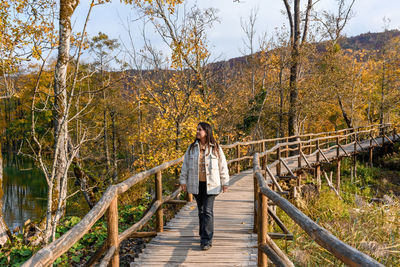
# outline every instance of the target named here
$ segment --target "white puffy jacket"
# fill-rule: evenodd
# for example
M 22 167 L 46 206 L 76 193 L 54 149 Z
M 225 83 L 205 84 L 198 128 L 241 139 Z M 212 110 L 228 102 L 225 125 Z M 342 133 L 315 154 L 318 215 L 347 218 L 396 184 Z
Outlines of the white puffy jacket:
M 207 146 L 205 152 L 206 179 L 207 187 L 207 194 L 216 195 L 220 193 L 222 189 L 222 186 L 229 186 L 229 172 L 225 156 L 221 147 L 219 147 L 219 154 L 210 152 Z M 199 173 L 200 153 L 199 144 L 197 140 L 189 152 L 189 147 L 184 156 L 184 161 L 181 169 L 180 180 L 180 184 L 187 184 L 187 192 L 194 194 L 198 194 L 199 180 Z M 215 145 L 211 144 L 210 145 L 211 150 L 215 149 Z

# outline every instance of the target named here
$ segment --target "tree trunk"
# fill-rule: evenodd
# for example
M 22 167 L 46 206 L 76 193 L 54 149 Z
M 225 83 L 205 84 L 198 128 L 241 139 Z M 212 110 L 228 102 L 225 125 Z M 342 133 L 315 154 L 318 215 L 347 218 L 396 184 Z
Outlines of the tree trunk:
M 113 179 L 114 183 L 117 182 L 118 178 L 117 171 L 118 173 L 117 164 L 117 146 L 116 137 L 116 133 L 115 118 L 116 114 L 114 111 L 110 113 L 112 122 L 112 135 L 113 153 L 112 157 L 113 165 Z
M 107 120 L 107 114 L 106 105 L 105 103 L 106 99 L 105 90 L 103 90 L 104 112 L 103 110 L 103 121 L 104 131 L 103 135 L 104 145 L 104 155 L 106 159 L 106 164 L 107 172 L 109 169 L 111 164 L 110 161 L 110 157 L 108 143 L 108 134 L 107 127 L 108 129 Z
M 293 37 L 291 51 L 290 74 L 289 86 L 290 90 L 289 99 L 289 107 L 288 128 L 288 132 L 289 136 L 296 135 L 298 134 L 297 124 L 298 116 L 297 112 L 298 106 L 298 96 L 297 77 L 298 67 L 299 53 L 300 31 L 300 0 L 294 0 L 294 22 Z
M 50 238 L 54 241 L 56 228 L 59 221 L 65 212 L 67 188 L 68 154 L 68 110 L 67 87 L 67 71 L 69 59 L 71 28 L 71 17 L 80 0 L 60 0 L 59 27 L 59 42 L 57 63 L 55 69 L 54 96 L 54 137 L 54 159 L 50 184 L 49 187 L 49 194 L 45 236 L 45 242 L 49 242 Z
M 386 69 L 385 62 L 385 50 L 383 53 L 383 57 L 382 74 L 381 92 L 381 96 L 380 111 L 379 118 L 380 124 L 383 124 L 384 122 L 384 109 L 385 91 L 385 67 Z
M 342 114 L 343 117 L 345 121 L 348 128 L 352 128 L 352 120 L 350 119 L 349 118 L 344 108 L 340 95 L 336 96 L 338 97 L 338 101 Z
M 279 133 L 277 137 L 282 137 L 284 136 L 283 121 L 283 107 L 284 95 L 282 81 L 283 71 L 283 67 L 280 68 L 279 77 L 279 91 L 280 95 L 279 114 L 279 127 L 278 131 Z

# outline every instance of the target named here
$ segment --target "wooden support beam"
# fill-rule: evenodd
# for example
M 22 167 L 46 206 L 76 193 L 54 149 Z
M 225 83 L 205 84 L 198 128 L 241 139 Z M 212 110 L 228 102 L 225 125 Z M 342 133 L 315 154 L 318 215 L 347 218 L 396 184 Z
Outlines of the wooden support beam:
M 342 150 L 345 154 L 347 157 L 351 157 L 350 156 L 345 150 L 342 146 L 342 145 L 339 144 L 340 149 L 342 149 Z
M 327 172 L 323 172 L 325 178 L 327 182 L 330 189 L 335 192 L 336 195 L 341 199 L 342 199 L 339 193 L 333 185 L 331 181 L 329 179 L 326 173 Z
M 240 144 L 237 144 L 236 149 L 236 158 L 240 158 Z M 238 162 L 240 161 L 236 162 L 236 173 L 240 173 L 240 162 Z
M 267 267 L 267 257 L 266 255 L 261 248 L 261 245 L 266 242 L 265 241 L 267 237 L 268 221 L 268 212 L 267 214 L 268 206 L 267 201 L 268 201 L 266 196 L 260 192 L 258 194 L 258 217 L 257 215 L 258 223 L 258 267 Z
M 274 220 L 277 224 L 282 230 L 285 234 L 290 234 L 290 232 L 279 218 L 275 213 L 276 212 L 273 212 L 271 208 L 268 207 L 268 213 Z
M 283 239 L 284 240 L 293 240 L 293 234 L 289 233 L 291 234 L 275 233 L 270 232 L 269 234 L 268 232 L 268 236 L 272 239 L 279 240 Z
M 340 146 L 339 137 L 336 137 L 336 146 L 337 144 L 336 153 L 336 158 L 339 158 L 340 156 Z
M 118 229 L 118 195 L 116 195 L 111 202 L 109 208 L 108 207 L 107 221 L 108 239 L 109 247 L 115 247 L 111 260 L 111 266 L 114 267 L 118 267 L 119 265 L 119 250 Z
M 321 152 L 319 145 L 319 139 L 317 139 L 316 142 L 316 153 L 317 151 L 316 156 L 316 162 L 319 163 L 320 161 L 320 150 Z
M 310 169 L 314 169 L 313 168 L 303 152 L 301 151 L 300 150 L 300 154 L 303 158 L 306 163 L 306 164 Z
M 293 263 L 289 260 L 286 254 L 282 251 L 281 250 L 275 243 L 271 238 L 269 235 L 267 235 L 265 240 L 267 245 L 272 249 L 273 249 L 275 253 L 279 256 L 284 263 L 285 265 L 283 266 L 291 267 L 295 267 Z
M 160 170 L 159 172 L 157 172 L 155 176 L 156 198 L 157 201 L 162 201 L 162 174 Z M 157 209 L 156 216 L 156 231 L 159 232 L 163 232 L 163 212 L 162 205 Z
M 281 160 L 280 162 L 281 154 L 280 156 L 281 152 L 281 148 L 279 145 L 276 150 L 277 157 L 278 163 L 276 165 L 276 175 L 279 177 L 281 174 Z
M 284 192 L 283 191 L 279 184 L 275 178 L 275 177 L 272 172 L 269 168 L 270 167 L 266 166 L 266 170 L 265 168 L 267 174 L 268 174 L 275 185 L 280 192 Z
M 337 159 L 336 172 L 336 187 L 338 192 L 340 192 L 341 175 L 341 159 L 339 158 Z
M 164 203 L 165 204 L 187 204 L 188 201 L 184 200 L 170 200 Z
M 287 191 L 278 192 L 280 191 L 276 192 L 277 194 L 282 195 L 289 195 L 289 192 Z
M 111 260 L 112 260 L 116 252 L 117 248 L 115 246 L 111 246 L 108 251 L 104 257 L 99 265 L 99 267 L 105 267 L 109 266 L 110 259 Z M 112 261 L 111 266 L 114 266 Z
M 285 156 L 286 158 L 289 157 L 289 147 L 290 146 L 286 145 L 285 150 Z M 289 142 L 289 138 L 286 138 L 285 142 L 288 143 Z
M 254 173 L 253 177 L 254 187 L 254 201 L 253 214 L 254 222 L 258 222 L 258 213 L 257 211 L 258 205 L 259 187 L 256 175 Z M 253 223 L 253 233 L 257 233 L 258 229 L 258 223 Z
M 373 136 L 372 139 L 376 144 L 377 146 L 381 146 L 380 145 Z
M 261 244 L 260 243 L 259 250 L 263 252 L 263 254 L 267 256 L 275 266 L 280 267 L 285 267 L 287 266 L 283 260 L 277 255 L 275 251 L 266 244 Z M 264 265 L 267 266 L 267 265 L 268 264 Z M 260 265 L 259 265 L 257 266 L 262 266 Z
M 302 145 L 301 140 L 298 145 L 298 168 L 301 168 L 301 160 L 302 156 L 301 158 L 302 150 Z
M 328 159 L 322 151 L 323 150 L 319 149 L 320 154 L 322 155 L 326 162 L 326 163 L 330 163 L 329 159 Z
M 280 161 L 291 175 L 294 176 L 296 176 L 289 167 L 286 163 L 282 158 L 279 159 Z
M 369 147 L 369 166 L 372 167 L 373 165 L 373 147 Z
M 344 243 L 313 221 L 287 200 L 268 188 L 266 185 L 260 188 L 260 192 L 264 194 L 275 203 L 291 218 L 316 242 L 346 264 L 350 266 L 384 266 L 367 255 Z
M 315 175 L 316 183 L 319 191 L 321 188 L 321 168 L 320 164 L 317 164 L 315 168 Z
M 153 237 L 157 236 L 157 232 L 136 232 L 132 234 L 131 233 L 130 238 L 140 238 Z
M 357 145 L 360 147 L 361 151 L 364 151 L 365 150 L 359 142 L 360 141 L 356 140 Z
M 385 134 L 384 137 L 385 138 L 392 144 L 394 144 L 392 140 Z

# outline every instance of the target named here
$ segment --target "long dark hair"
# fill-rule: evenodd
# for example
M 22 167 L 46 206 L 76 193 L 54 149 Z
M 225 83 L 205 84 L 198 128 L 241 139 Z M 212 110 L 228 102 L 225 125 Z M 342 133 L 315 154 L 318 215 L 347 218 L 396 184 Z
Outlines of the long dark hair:
M 219 156 L 219 145 L 216 141 L 213 135 L 213 133 L 211 125 L 205 122 L 201 122 L 197 125 L 200 126 L 206 133 L 206 146 L 209 147 L 210 147 L 210 143 L 211 144 L 215 146 L 215 149 L 213 149 L 213 153 L 214 155 Z M 200 143 L 200 139 L 196 138 L 192 144 L 191 143 L 189 151 L 191 151 L 195 143 L 198 142 Z M 215 151 L 216 153 L 215 155 L 214 153 Z

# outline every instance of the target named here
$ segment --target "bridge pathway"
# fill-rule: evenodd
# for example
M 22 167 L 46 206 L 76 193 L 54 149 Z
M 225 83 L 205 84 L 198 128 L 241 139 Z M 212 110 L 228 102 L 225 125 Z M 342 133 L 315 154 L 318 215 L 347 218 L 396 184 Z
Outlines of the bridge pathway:
M 198 218 L 196 202 L 194 201 L 184 206 L 176 215 L 164 228 L 164 232 L 160 233 L 148 243 L 144 250 L 131 266 L 229 266 L 256 266 L 257 252 L 257 236 L 252 233 L 253 221 L 253 179 L 252 170 L 248 170 L 235 175 L 231 176 L 230 186 L 228 192 L 220 194 L 216 199 L 214 205 L 214 232 L 213 245 L 211 249 L 207 251 L 200 250 L 200 245 L 198 233 Z
M 200 250 L 197 209 L 195 201 L 184 206 L 164 228 L 164 232 L 160 233 L 148 243 L 144 250 L 135 261 L 131 263 L 131 267 L 142 266 L 194 266 L 198 267 L 207 266 L 257 266 L 257 236 L 252 233 L 254 199 L 253 190 L 253 170 L 247 170 L 231 176 L 231 185 L 228 192 L 221 194 L 216 198 L 214 206 L 214 225 L 215 229 L 212 248 L 207 251 Z M 284 160 L 292 171 L 298 168 L 298 158 L 288 158 Z M 330 148 L 323 153 L 330 160 L 336 157 L 336 148 Z M 357 145 L 357 151 L 368 149 L 370 141 L 366 140 Z M 354 153 L 354 144 L 341 145 L 348 154 Z M 316 154 L 306 156 L 311 165 L 316 164 Z M 346 156 L 344 151 L 340 149 L 339 156 Z M 381 144 L 383 139 L 377 138 L 376 143 Z M 288 173 L 286 169 L 282 166 L 282 174 Z M 276 170 L 270 166 L 272 173 L 276 175 Z M 400 138 L 388 137 L 395 142 Z M 302 159 L 302 167 L 307 163 Z M 325 159 L 320 155 L 320 161 Z

